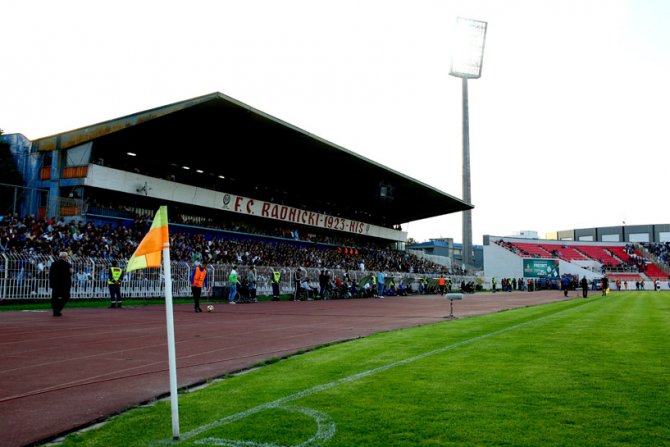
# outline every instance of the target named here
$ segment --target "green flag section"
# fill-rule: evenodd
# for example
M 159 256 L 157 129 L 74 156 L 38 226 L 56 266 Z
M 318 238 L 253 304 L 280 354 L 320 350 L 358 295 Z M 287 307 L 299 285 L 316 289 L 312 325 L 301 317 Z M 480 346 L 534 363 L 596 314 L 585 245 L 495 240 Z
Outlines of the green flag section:
M 169 247 L 168 219 L 167 214 L 167 206 L 161 206 L 156 214 L 151 227 L 147 234 L 138 246 L 135 252 L 128 262 L 126 269 L 127 272 L 140 269 L 152 267 L 160 267 L 161 263 L 161 253 L 163 248 Z

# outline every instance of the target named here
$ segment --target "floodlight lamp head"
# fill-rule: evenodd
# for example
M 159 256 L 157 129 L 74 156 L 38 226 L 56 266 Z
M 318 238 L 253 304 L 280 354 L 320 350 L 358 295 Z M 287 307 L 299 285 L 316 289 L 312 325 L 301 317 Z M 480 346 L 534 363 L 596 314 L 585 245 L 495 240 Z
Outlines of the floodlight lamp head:
M 458 17 L 454 28 L 452 47 L 453 45 L 450 73 L 453 76 L 462 78 L 475 79 L 480 77 L 482 66 L 487 27 L 487 22 Z

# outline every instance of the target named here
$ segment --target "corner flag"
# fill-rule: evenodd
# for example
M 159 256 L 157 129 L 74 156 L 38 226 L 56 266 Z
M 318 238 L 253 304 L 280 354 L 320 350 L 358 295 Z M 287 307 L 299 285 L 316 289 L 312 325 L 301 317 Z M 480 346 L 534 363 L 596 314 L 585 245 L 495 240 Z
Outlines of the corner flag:
M 166 320 L 168 344 L 168 352 L 170 387 L 172 422 L 173 439 L 178 439 L 180 435 L 179 428 L 178 397 L 176 367 L 176 358 L 173 313 L 171 267 L 170 260 L 167 206 L 161 206 L 156 214 L 149 231 L 138 246 L 135 252 L 129 260 L 126 267 L 126 272 L 152 267 L 161 267 L 161 254 L 162 252 L 165 283 Z
M 127 263 L 126 272 L 151 267 L 160 267 L 161 263 L 161 253 L 164 248 L 169 247 L 168 221 L 167 214 L 167 206 L 161 206 L 157 212 L 154 219 L 150 230 L 138 246 L 135 252 Z

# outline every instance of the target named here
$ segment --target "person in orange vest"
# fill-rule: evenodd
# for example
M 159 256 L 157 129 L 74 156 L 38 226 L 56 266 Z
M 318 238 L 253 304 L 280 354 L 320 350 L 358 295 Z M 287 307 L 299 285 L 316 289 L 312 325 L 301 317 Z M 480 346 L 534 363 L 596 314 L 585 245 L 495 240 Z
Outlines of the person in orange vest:
M 207 288 L 208 284 L 207 271 L 207 260 L 203 260 L 200 265 L 199 265 L 192 271 L 190 280 L 191 282 L 191 286 L 194 302 L 194 311 L 197 313 L 202 312 L 200 305 L 200 299 L 203 287 Z
M 438 280 L 439 291 L 440 295 L 444 295 L 446 283 L 446 281 L 443 274 L 441 274 Z

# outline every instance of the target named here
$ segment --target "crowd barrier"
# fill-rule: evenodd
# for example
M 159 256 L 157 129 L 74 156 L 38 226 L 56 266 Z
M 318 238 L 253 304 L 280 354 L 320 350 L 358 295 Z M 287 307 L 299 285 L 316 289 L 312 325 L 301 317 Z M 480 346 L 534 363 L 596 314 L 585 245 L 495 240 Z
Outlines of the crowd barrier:
M 51 293 L 49 286 L 49 267 L 56 257 L 26 253 L 1 253 L 0 258 L 0 301 L 35 300 L 49 300 Z M 107 280 L 109 267 L 114 259 L 79 257 L 74 256 L 69 259 L 72 266 L 71 300 L 109 299 Z M 163 269 L 153 268 L 124 273 L 121 289 L 123 298 L 161 298 L 165 297 Z M 297 268 L 292 267 L 256 266 L 257 296 L 272 295 L 272 279 L 274 271 L 281 272 L 280 294 L 294 294 L 296 285 L 294 279 Z M 171 262 L 173 297 L 191 297 L 190 276 L 194 265 L 186 262 Z M 231 266 L 226 264 L 208 264 L 208 284 L 214 297 L 227 297 L 228 282 Z M 396 284 L 404 283 L 411 293 L 418 293 L 421 283 L 430 280 L 430 286 L 434 287 L 436 275 L 419 275 L 408 273 L 386 272 L 387 282 L 392 278 Z M 358 284 L 371 274 L 367 271 L 347 271 L 340 269 L 327 269 L 333 278 L 337 277 L 344 278 L 345 274 Z M 310 287 L 319 288 L 319 275 L 322 269 L 314 268 L 300 268 L 302 277 L 306 274 Z M 452 276 L 453 284 L 457 285 L 462 281 L 474 281 L 474 277 Z M 245 278 L 249 270 L 249 266 L 238 266 L 237 271 L 240 278 Z M 126 259 L 117 259 L 118 265 L 125 268 Z

